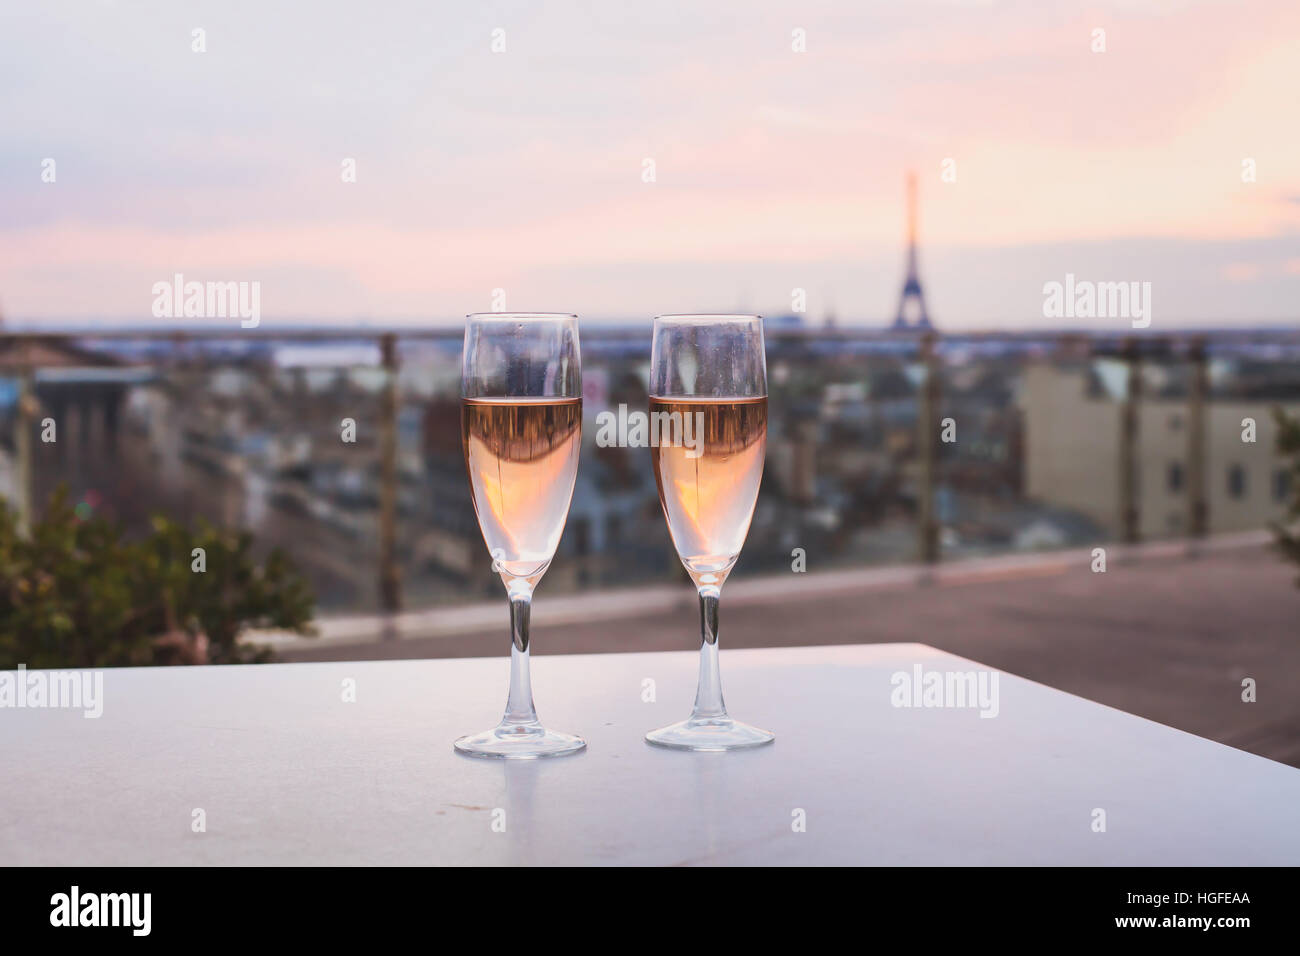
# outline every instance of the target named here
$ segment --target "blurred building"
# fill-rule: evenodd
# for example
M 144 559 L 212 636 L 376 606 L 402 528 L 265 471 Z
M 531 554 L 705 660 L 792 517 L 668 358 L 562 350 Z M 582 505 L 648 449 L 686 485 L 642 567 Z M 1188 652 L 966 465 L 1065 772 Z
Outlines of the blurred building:
M 60 484 L 66 484 L 73 499 L 97 502 L 122 490 L 121 423 L 129 389 L 153 378 L 153 370 L 69 341 L 33 336 L 0 338 L 0 450 L 0 490 L 23 513 L 42 506 L 50 493 Z
M 1123 380 L 1119 375 L 1106 376 L 1091 364 L 1065 368 L 1035 362 L 1025 370 L 1021 401 L 1025 430 L 1024 466 L 1027 495 L 1034 499 L 1077 510 L 1114 533 L 1121 524 L 1118 487 L 1120 481 Z M 1274 388 L 1253 387 L 1251 397 L 1210 394 L 1205 407 L 1206 476 L 1205 482 L 1209 532 L 1256 530 L 1284 517 L 1289 494 L 1288 463 L 1277 454 L 1273 410 L 1280 406 L 1292 415 L 1300 413 L 1300 398 L 1293 383 L 1278 382 Z M 1189 404 L 1184 392 L 1170 387 L 1137 401 L 1136 482 L 1141 537 L 1156 538 L 1185 533 L 1190 525 Z M 1244 419 L 1255 422 L 1255 442 L 1243 441 Z

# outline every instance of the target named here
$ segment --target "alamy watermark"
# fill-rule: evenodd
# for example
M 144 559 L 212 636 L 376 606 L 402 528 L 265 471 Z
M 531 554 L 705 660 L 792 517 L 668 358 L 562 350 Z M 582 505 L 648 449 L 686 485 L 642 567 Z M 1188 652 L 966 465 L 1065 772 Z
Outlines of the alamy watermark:
M 994 718 L 1000 712 L 998 671 L 960 671 L 924 670 L 920 664 L 915 664 L 911 672 L 898 670 L 891 677 L 891 705 L 897 708 L 965 708 L 978 709 L 982 718 Z
M 83 709 L 83 718 L 96 719 L 103 714 L 103 671 L 58 671 L 36 670 L 28 672 L 25 665 L 20 663 L 15 671 L 0 672 L 0 708 L 18 708 Z
M 152 287 L 153 300 L 152 315 L 157 318 L 239 318 L 241 327 L 246 329 L 255 328 L 260 324 L 260 281 L 185 281 L 183 274 L 175 273 L 172 280 L 155 282 Z
M 1043 285 L 1043 315 L 1047 318 L 1115 318 L 1130 319 L 1133 328 L 1147 328 L 1151 323 L 1151 282 L 1126 281 L 1114 282 L 1095 282 L 1088 280 L 1076 280 L 1074 274 L 1067 272 L 1064 283 L 1051 280 Z
M 136 937 L 148 936 L 151 931 L 151 892 L 100 893 L 82 892 L 79 886 L 73 885 L 68 893 L 56 893 L 51 898 L 50 925 L 54 927 L 129 928 Z
M 617 412 L 607 409 L 596 416 L 598 430 L 595 441 L 599 447 L 684 447 L 686 457 L 694 460 L 703 453 L 704 412 L 700 411 L 693 413 L 629 410 L 626 404 L 619 404 Z

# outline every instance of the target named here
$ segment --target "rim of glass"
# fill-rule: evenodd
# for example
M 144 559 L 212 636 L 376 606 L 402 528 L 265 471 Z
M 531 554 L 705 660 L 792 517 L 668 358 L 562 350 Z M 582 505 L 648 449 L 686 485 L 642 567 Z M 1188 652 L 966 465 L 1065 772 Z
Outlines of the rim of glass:
M 755 314 L 699 313 L 688 313 L 684 314 L 661 314 L 654 317 L 655 322 L 677 323 L 684 324 L 700 324 L 745 323 L 762 322 L 762 316 Z
M 567 319 L 577 320 L 579 315 L 571 313 L 525 312 L 488 312 L 486 313 L 471 313 L 466 315 L 466 320 L 492 320 L 533 321 Z

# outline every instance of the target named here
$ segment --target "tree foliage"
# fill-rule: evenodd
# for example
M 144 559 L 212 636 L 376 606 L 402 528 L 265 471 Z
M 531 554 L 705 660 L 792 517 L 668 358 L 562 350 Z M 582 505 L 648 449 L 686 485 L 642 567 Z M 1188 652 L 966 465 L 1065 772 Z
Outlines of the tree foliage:
M 152 519 L 152 531 L 141 540 L 127 540 L 118 525 L 96 515 L 82 521 L 60 487 L 27 537 L 20 534 L 16 513 L 0 502 L 0 667 L 66 668 L 184 663 L 234 663 L 269 660 L 270 650 L 240 644 L 239 637 L 247 627 L 274 627 L 309 635 L 315 598 L 284 553 L 275 548 L 260 566 L 254 558 L 251 534 L 226 532 L 201 521 L 194 530 L 158 515 Z

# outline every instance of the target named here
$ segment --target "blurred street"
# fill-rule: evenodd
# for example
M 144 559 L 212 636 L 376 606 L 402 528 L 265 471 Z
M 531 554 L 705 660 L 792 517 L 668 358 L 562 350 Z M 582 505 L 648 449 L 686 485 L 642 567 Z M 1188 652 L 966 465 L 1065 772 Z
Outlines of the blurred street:
M 1292 690 L 1300 684 L 1300 589 L 1295 586 L 1297 571 L 1268 547 L 1212 548 L 1193 558 L 1174 548 L 1127 561 L 1113 548 L 1107 573 L 1092 573 L 1085 552 L 1070 552 L 1017 563 L 979 562 L 943 567 L 933 583 L 917 584 L 915 571 L 879 572 L 871 587 L 834 583 L 834 573 L 738 582 L 723 593 L 721 638 L 722 648 L 889 642 L 920 642 L 1176 728 L 1300 767 L 1300 702 Z M 688 583 L 672 588 L 619 592 L 639 609 L 627 616 L 596 611 L 596 620 L 581 624 L 559 601 L 547 605 L 543 583 L 533 618 L 534 650 L 538 654 L 688 649 L 698 646 L 696 611 Z M 504 699 L 508 640 L 504 597 L 494 626 L 490 607 L 477 607 L 449 632 L 387 640 L 293 642 L 278 649 L 285 661 L 500 656 Z M 1241 681 L 1248 676 L 1257 682 L 1257 702 L 1243 703 Z M 545 669 L 534 675 L 544 716 Z M 605 604 L 618 595 L 600 595 Z

